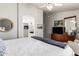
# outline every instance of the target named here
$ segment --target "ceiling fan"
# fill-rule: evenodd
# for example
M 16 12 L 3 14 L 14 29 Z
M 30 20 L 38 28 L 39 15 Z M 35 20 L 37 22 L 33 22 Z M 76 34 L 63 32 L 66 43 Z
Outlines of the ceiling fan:
M 61 6 L 64 4 L 56 3 L 45 3 L 47 4 L 43 4 L 39 7 L 42 8 L 47 8 L 50 12 L 54 7 Z

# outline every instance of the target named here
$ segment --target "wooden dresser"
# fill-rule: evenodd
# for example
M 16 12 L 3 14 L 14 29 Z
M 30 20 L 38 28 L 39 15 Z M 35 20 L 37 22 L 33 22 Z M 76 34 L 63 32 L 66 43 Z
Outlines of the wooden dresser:
M 55 34 L 51 34 L 51 39 L 56 40 L 62 42 L 74 41 L 75 40 L 75 36 L 71 36 L 65 33 L 63 34 L 59 34 L 53 33 Z

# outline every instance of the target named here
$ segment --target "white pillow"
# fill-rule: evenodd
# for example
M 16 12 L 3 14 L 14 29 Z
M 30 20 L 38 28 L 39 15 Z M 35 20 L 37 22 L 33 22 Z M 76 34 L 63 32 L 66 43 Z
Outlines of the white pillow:
M 74 42 L 79 43 L 79 40 L 77 39 L 75 39 Z
M 78 54 L 79 56 L 79 43 L 74 42 L 72 41 L 68 41 L 68 44 L 72 49 L 75 53 L 76 54 Z

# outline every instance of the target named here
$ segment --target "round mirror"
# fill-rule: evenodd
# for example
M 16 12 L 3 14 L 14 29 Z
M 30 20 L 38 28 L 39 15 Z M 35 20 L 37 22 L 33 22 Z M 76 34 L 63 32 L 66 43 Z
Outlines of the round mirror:
M 11 30 L 13 26 L 13 24 L 10 20 L 6 18 L 2 18 L 1 20 L 0 18 L 0 30 L 1 32 L 5 32 Z

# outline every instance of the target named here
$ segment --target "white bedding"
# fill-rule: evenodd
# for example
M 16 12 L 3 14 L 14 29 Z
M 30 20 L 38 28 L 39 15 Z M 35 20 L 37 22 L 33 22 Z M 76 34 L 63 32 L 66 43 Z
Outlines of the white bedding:
M 6 39 L 5 44 L 7 48 L 7 51 L 5 55 L 8 56 L 72 56 L 74 53 L 72 49 L 67 45 L 65 49 L 60 48 L 56 46 L 50 45 L 37 40 L 32 38 L 19 38 L 21 39 L 17 39 L 7 40 Z

